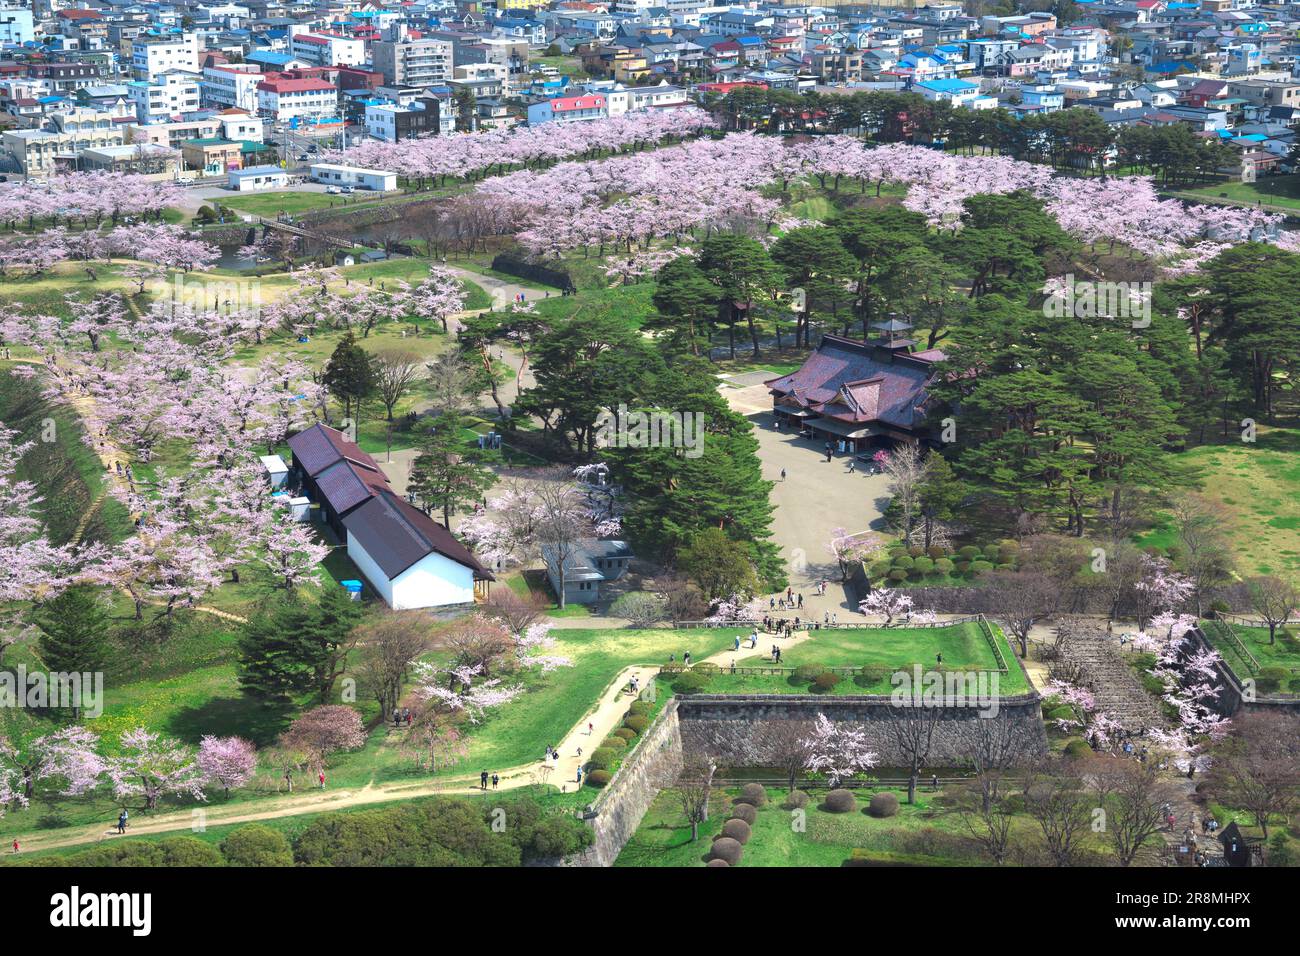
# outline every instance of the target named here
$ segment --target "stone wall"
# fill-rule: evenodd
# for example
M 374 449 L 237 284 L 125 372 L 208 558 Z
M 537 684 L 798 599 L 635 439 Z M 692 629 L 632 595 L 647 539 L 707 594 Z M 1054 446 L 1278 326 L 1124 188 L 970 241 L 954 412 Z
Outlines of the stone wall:
M 618 769 L 614 777 L 596 799 L 584 816 L 595 837 L 593 845 L 582 853 L 566 861 L 567 865 L 603 867 L 611 866 L 662 788 L 676 779 L 682 768 L 682 745 L 678 717 L 679 697 L 668 701 Z
M 771 766 L 772 759 L 763 755 L 767 749 L 781 749 L 791 737 L 808 735 L 819 712 L 835 722 L 861 723 L 866 729 L 870 748 L 878 753 L 881 766 L 897 766 L 910 763 L 899 750 L 889 723 L 898 710 L 887 695 L 840 697 L 809 695 L 694 695 L 679 699 L 678 716 L 684 757 L 709 755 L 725 766 Z M 1038 694 L 1000 699 L 996 715 L 981 717 L 981 711 L 970 707 L 942 707 L 932 736 L 929 765 L 953 766 L 962 762 L 970 750 L 963 733 L 973 729 L 973 720 L 999 720 L 1028 759 L 1046 753 L 1047 746 Z
M 1216 666 L 1216 677 L 1214 682 L 1219 691 L 1214 703 L 1214 710 L 1223 716 L 1231 717 L 1243 710 L 1259 712 L 1282 712 L 1300 716 L 1300 698 L 1287 696 L 1249 696 L 1236 675 L 1224 661 L 1220 660 Z M 1198 626 L 1189 633 L 1196 648 L 1213 650 L 1213 646 Z

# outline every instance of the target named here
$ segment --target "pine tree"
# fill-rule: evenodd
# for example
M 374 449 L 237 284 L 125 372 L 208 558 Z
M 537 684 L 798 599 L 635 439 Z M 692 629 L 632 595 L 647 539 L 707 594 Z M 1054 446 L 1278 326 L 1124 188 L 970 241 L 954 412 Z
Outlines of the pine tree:
M 470 444 L 464 436 L 464 422 L 457 412 L 446 412 L 438 418 L 433 433 L 421 440 L 419 453 L 412 464 L 408 487 L 426 513 L 436 510 L 442 511 L 444 527 L 450 529 L 450 515 L 460 508 L 478 501 L 495 481 L 495 474 L 483 463 L 490 457 L 484 451 Z
M 345 403 L 345 416 L 350 418 L 359 413 L 361 402 L 375 391 L 377 384 L 377 376 L 369 355 L 358 343 L 350 328 L 332 353 L 324 371 L 323 382 L 333 395 Z

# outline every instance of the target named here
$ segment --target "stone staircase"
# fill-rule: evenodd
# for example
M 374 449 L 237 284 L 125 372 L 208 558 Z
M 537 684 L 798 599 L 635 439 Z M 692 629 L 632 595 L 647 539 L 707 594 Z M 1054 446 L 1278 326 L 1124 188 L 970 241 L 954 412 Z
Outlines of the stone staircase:
M 1166 723 L 1157 701 L 1145 689 L 1134 671 L 1122 657 L 1115 637 L 1096 627 L 1072 625 L 1062 644 L 1062 658 L 1081 668 L 1079 682 L 1089 688 L 1095 697 L 1097 710 L 1107 714 L 1132 733 L 1138 734 Z

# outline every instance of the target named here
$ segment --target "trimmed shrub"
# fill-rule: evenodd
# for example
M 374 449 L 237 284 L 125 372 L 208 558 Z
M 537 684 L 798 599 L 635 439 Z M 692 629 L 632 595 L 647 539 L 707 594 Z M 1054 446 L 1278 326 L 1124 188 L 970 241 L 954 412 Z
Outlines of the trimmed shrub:
M 992 570 L 994 566 L 992 562 L 985 560 L 975 560 L 970 563 L 970 571 L 973 573 L 982 573 Z
M 745 803 L 757 808 L 763 805 L 767 802 L 767 796 L 765 788 L 761 784 L 755 783 L 748 783 L 743 786 L 740 795 L 732 802 L 739 803 Z
M 651 710 L 651 704 L 647 701 L 638 700 L 632 703 L 629 708 L 627 716 L 648 716 Z
M 637 734 L 641 734 L 649 725 L 649 719 L 644 716 L 634 716 L 625 719 L 623 725 Z
M 924 547 L 917 545 L 912 545 L 907 549 L 907 553 L 911 558 L 916 558 L 924 554 Z
M 823 671 L 814 679 L 813 684 L 819 691 L 830 691 L 841 682 L 841 676 L 830 671 Z
M 996 557 L 999 563 L 1014 564 L 1018 562 L 1020 557 L 1020 551 L 1018 546 L 1009 546 L 1005 544 L 998 549 Z
M 942 557 L 935 560 L 934 568 L 936 573 L 945 574 L 951 574 L 955 566 L 953 560 L 947 557 Z
M 625 727 L 619 727 L 612 732 L 611 736 L 616 736 L 621 738 L 629 745 L 631 741 L 636 738 L 637 733 L 629 728 Z
M 806 807 L 810 801 L 810 797 L 805 791 L 799 790 L 795 790 L 787 795 L 782 805 L 783 809 L 789 810 L 800 809 Z
M 584 776 L 584 784 L 595 789 L 600 789 L 607 785 L 613 777 L 609 770 L 601 769 L 591 771 Z
M 942 546 L 936 545 L 932 545 L 927 551 L 928 556 L 936 561 L 942 558 L 948 557 L 949 553 L 948 549 Z
M 846 789 L 836 789 L 827 793 L 824 802 L 824 809 L 829 812 L 836 813 L 844 813 L 853 812 L 856 808 L 856 799 L 853 793 Z
M 743 846 L 736 840 L 729 837 L 720 837 L 713 841 L 709 854 L 711 860 L 721 860 L 733 866 L 739 863 L 743 854 Z
M 731 809 L 731 814 L 733 818 L 743 821 L 752 826 L 756 820 L 757 812 L 753 805 L 745 803 L 734 803 Z
M 870 663 L 862 666 L 859 670 L 859 674 L 864 683 L 872 684 L 877 683 L 887 678 L 891 671 L 889 666 L 882 663 Z
M 693 665 L 690 669 L 692 673 L 697 673 L 711 676 L 720 673 L 721 669 L 719 665 L 715 663 L 705 661 Z
M 678 676 L 671 685 L 676 693 L 689 695 L 701 691 L 709 682 L 712 677 L 701 673 L 687 672 Z M 630 721 L 644 721 L 648 718 L 633 715 L 625 720 L 624 724 L 639 730 L 644 730 L 644 725 L 638 729 Z
M 960 574 L 965 574 L 971 569 L 971 562 L 966 560 L 958 560 L 954 565 L 956 572 Z
M 628 746 L 628 741 L 618 736 L 611 735 L 604 740 L 600 745 L 600 749 L 609 749 L 617 751 L 625 750 Z
M 1016 569 L 1016 565 L 1011 563 L 1002 563 L 995 565 L 995 568 L 1000 571 L 1013 571 Z
M 894 568 L 899 569 L 910 570 L 914 565 L 914 558 L 907 555 L 901 555 L 893 560 L 892 564 Z
M 1230 613 L 1232 609 L 1230 605 L 1225 601 L 1220 599 L 1211 602 L 1210 606 L 1211 616 L 1216 616 L 1221 614 Z
M 900 582 L 906 581 L 908 577 L 908 571 L 901 568 L 895 568 L 889 572 L 888 577 L 891 581 Z
M 960 548 L 957 552 L 958 556 L 964 560 L 968 561 L 973 560 L 979 557 L 981 553 L 979 547 L 972 545 L 968 545 Z
M 752 832 L 749 824 L 740 818 L 733 818 L 726 821 L 721 828 L 721 838 L 731 838 L 743 846 L 749 841 Z
M 1092 749 L 1087 742 L 1081 739 L 1072 739 L 1065 746 L 1063 752 L 1066 757 L 1072 759 L 1082 759 L 1088 757 L 1092 754 Z
M 992 544 L 985 546 L 982 550 L 983 556 L 987 559 L 995 562 L 999 559 L 1001 548 L 996 544 Z
M 671 675 L 683 673 L 686 669 L 684 665 L 678 662 L 672 662 L 662 665 L 660 672 L 661 675 Z
M 928 557 L 919 557 L 914 560 L 913 569 L 917 572 L 923 574 L 929 574 L 933 572 L 934 566 L 934 560 Z
M 593 770 L 607 770 L 619 756 L 613 749 L 599 748 L 587 756 L 587 766 Z
M 793 674 L 794 679 L 798 682 L 803 683 L 811 683 L 824 669 L 824 665 L 814 664 L 804 664 L 796 667 Z
M 220 851 L 228 866 L 255 867 L 289 867 L 295 865 L 291 845 L 283 833 L 266 825 L 253 823 L 240 826 L 229 834 L 220 844 Z
M 899 801 L 897 795 L 887 792 L 872 794 L 867 810 L 868 814 L 873 817 L 884 818 L 895 816 L 899 810 Z
M 719 858 L 710 859 L 706 864 L 706 867 L 721 868 L 729 868 L 730 864 L 726 860 Z

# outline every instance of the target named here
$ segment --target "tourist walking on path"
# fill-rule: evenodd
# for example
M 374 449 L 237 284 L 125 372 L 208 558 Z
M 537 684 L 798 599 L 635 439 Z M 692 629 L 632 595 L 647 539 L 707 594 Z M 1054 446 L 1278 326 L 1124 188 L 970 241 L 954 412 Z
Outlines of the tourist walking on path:
M 326 786 L 326 775 L 322 770 L 319 774 L 319 786 L 321 790 L 324 790 Z
M 486 790 L 488 786 L 489 773 L 485 770 L 483 770 L 480 775 L 480 789 Z
M 498 774 L 493 773 L 491 779 L 492 787 L 494 790 L 498 788 L 500 778 Z

